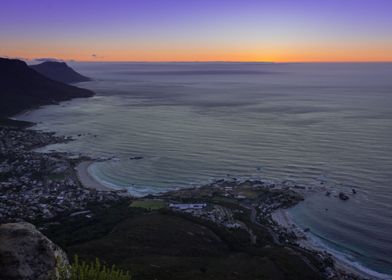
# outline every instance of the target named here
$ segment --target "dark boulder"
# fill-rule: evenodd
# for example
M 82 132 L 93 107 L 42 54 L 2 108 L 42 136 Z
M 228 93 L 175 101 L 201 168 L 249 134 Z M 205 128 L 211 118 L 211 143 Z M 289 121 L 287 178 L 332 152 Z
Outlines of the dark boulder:
M 34 225 L 27 223 L 9 223 L 0 225 L 0 279 L 5 280 L 50 280 L 55 279 L 59 268 L 65 268 L 69 263 L 66 254 L 56 245 L 36 229 Z
M 339 198 L 344 201 L 348 200 L 349 198 L 347 195 L 342 192 L 339 193 Z

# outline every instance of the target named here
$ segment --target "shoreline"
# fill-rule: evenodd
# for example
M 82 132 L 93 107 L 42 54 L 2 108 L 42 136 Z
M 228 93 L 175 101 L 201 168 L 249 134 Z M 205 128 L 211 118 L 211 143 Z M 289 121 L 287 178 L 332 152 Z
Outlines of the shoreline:
M 287 212 L 287 209 L 281 208 L 271 213 L 271 219 L 281 226 L 289 231 L 293 231 L 298 238 L 296 242 L 298 246 L 316 252 L 326 252 L 331 255 L 331 256 L 334 261 L 336 269 L 344 272 L 358 276 L 365 279 L 376 279 L 391 280 L 392 278 L 388 275 L 373 271 L 374 273 L 369 273 L 357 267 L 348 261 L 337 256 L 326 246 L 315 240 L 308 234 L 303 231 L 292 219 Z M 89 166 L 95 162 L 90 160 L 88 161 L 83 161 L 75 167 L 79 181 L 85 188 L 94 189 L 98 191 L 115 192 L 121 191 L 104 185 L 92 177 L 88 171 Z
M 368 273 L 341 257 L 337 256 L 326 246 L 309 237 L 309 234 L 307 234 L 297 226 L 289 216 L 286 209 L 279 209 L 271 214 L 271 218 L 282 227 L 294 232 L 298 239 L 296 243 L 301 247 L 316 252 L 325 252 L 329 253 L 334 261 L 336 269 L 354 275 L 367 279 L 392 279 L 389 275 L 384 274 L 374 271 L 374 274 Z M 114 192 L 124 196 L 131 196 L 126 190 L 118 189 L 104 185 L 94 178 L 88 171 L 88 167 L 96 161 L 92 160 L 85 160 L 77 164 L 74 168 L 75 173 L 80 184 L 85 188 L 95 190 L 99 192 Z M 22 120 L 14 119 L 17 123 Z
M 277 223 L 280 226 L 290 231 L 294 232 L 297 237 L 297 241 L 296 242 L 298 246 L 312 251 L 321 252 L 326 252 L 331 255 L 331 256 L 334 261 L 337 270 L 340 270 L 367 279 L 376 279 L 391 280 L 392 276 L 371 270 L 375 273 L 370 273 L 361 269 L 353 264 L 346 260 L 341 257 L 336 256 L 331 249 L 326 246 L 315 240 L 308 234 L 301 229 L 292 219 L 288 213 L 287 209 L 279 209 L 271 213 L 271 219 Z M 368 267 L 362 266 L 366 269 Z
M 295 223 L 289 215 L 286 209 L 281 208 L 271 213 L 271 219 L 281 226 L 289 231 L 293 231 L 298 238 L 296 242 L 299 247 L 316 252 L 326 252 L 331 255 L 331 256 L 334 261 L 336 269 L 365 279 L 384 279 L 388 280 L 392 279 L 389 275 L 380 273 L 376 271 L 371 271 L 375 273 L 370 273 L 361 269 L 348 261 L 335 255 L 328 247 L 313 239 L 310 235 L 305 232 L 297 225 Z M 113 188 L 108 187 L 102 184 L 92 177 L 88 171 L 89 166 L 95 162 L 90 160 L 88 161 L 84 161 L 78 164 L 76 168 L 78 178 L 80 182 L 84 187 L 97 190 L 98 191 L 120 191 Z
M 93 189 L 99 191 L 104 191 L 111 192 L 115 191 L 118 192 L 119 190 L 105 186 L 92 177 L 88 171 L 89 166 L 95 162 L 90 160 L 91 161 L 83 161 L 78 164 L 75 168 L 76 173 L 79 180 L 83 187 L 90 189 Z

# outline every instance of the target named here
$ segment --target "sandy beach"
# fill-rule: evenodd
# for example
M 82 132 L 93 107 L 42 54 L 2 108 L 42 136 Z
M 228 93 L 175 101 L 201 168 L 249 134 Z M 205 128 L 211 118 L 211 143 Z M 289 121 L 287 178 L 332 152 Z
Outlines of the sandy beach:
M 293 222 L 286 209 L 280 209 L 271 214 L 273 220 L 281 226 L 290 230 L 293 231 L 298 238 L 297 244 L 301 247 L 305 248 L 309 250 L 313 250 L 323 252 L 323 251 L 327 252 L 332 255 L 333 260 L 334 259 L 336 267 L 340 270 L 362 277 L 366 279 L 383 279 L 392 280 L 389 276 L 377 272 L 371 273 L 364 271 L 341 258 L 333 254 L 329 249 L 318 242 L 311 237 L 310 233 L 305 232 Z
M 88 171 L 88 167 L 94 162 L 92 161 L 84 161 L 77 165 L 76 169 L 77 175 L 80 181 L 84 187 L 97 190 L 100 191 L 115 191 L 117 190 L 108 187 L 102 184 L 101 184 L 97 181 L 90 175 Z

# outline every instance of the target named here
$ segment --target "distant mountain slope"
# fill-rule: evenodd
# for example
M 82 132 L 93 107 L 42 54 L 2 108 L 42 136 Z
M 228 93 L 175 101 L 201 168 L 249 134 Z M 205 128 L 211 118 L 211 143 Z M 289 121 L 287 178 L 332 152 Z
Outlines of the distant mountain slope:
M 56 62 L 49 61 L 36 65 L 29 66 L 36 71 L 45 76 L 53 80 L 65 83 L 74 83 L 79 82 L 90 81 L 91 79 L 80 74 L 75 71 L 64 62 Z
M 10 116 L 18 113 L 24 110 L 30 109 L 41 105 L 50 104 L 78 97 L 89 97 L 95 95 L 92 91 L 64 84 L 47 78 L 32 69 L 24 62 L 20 60 L 0 58 L 0 117 Z

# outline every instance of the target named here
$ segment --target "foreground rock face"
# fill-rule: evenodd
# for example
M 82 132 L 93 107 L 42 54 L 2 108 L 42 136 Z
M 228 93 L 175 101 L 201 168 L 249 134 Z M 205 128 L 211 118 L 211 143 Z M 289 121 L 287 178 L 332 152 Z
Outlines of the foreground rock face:
M 56 245 L 47 238 L 31 224 L 27 223 L 9 223 L 0 225 L 0 279 L 3 280 L 52 280 L 57 272 L 57 268 L 68 264 L 68 260 L 66 254 Z

